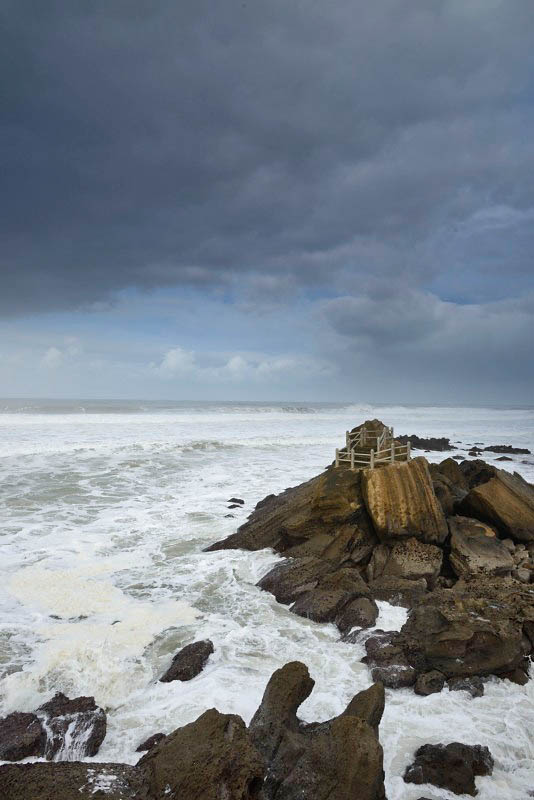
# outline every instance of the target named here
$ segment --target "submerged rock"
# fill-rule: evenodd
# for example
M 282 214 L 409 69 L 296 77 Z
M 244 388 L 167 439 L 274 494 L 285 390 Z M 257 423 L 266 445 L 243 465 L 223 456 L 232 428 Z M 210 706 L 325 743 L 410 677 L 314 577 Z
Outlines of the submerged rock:
M 209 640 L 203 640 L 187 645 L 174 656 L 171 665 L 160 679 L 160 682 L 170 682 L 175 680 L 186 681 L 190 680 L 197 676 L 204 668 L 210 656 L 214 651 L 213 643 Z
M 361 597 L 354 600 L 347 605 L 338 616 L 335 621 L 337 626 L 341 633 L 345 633 L 356 627 L 361 629 L 373 627 L 379 614 L 379 609 L 375 602 L 365 597 Z
M 446 745 L 440 744 L 434 745 L 428 744 L 424 745 L 417 750 L 414 762 L 405 770 L 404 779 L 406 783 L 422 784 L 430 783 L 458 794 L 469 794 L 473 796 L 477 793 L 475 782 L 475 776 L 492 775 L 494 763 L 488 748 L 480 745 L 467 745 L 462 743 L 454 742 Z
M 467 691 L 473 698 L 484 696 L 484 681 L 478 676 L 472 676 L 474 677 L 458 678 L 452 678 L 447 681 L 449 691 Z

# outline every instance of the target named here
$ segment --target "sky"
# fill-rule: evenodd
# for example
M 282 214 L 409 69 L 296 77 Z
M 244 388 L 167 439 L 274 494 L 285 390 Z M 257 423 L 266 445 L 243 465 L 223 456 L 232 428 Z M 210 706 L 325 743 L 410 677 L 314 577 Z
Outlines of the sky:
M 534 16 L 530 0 L 227 0 L 0 0 L 1 149 L 2 169 L 0 275 L 0 397 L 285 400 L 502 404 L 530 404 L 534 395 Z

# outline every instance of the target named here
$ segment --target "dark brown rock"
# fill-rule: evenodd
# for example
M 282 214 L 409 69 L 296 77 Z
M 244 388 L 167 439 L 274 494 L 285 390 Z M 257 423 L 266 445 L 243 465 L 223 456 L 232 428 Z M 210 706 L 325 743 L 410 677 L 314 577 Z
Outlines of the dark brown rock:
M 322 578 L 316 588 L 299 596 L 291 608 L 292 612 L 318 622 L 333 622 L 337 616 L 347 604 L 357 597 L 369 594 L 369 589 L 355 568 L 345 568 L 329 574 Z
M 0 783 L 2 800 L 78 800 L 104 798 L 108 800 L 143 800 L 147 797 L 142 786 L 142 775 L 136 767 L 123 764 L 65 762 L 41 763 L 0 766 Z
M 484 681 L 478 676 L 474 676 L 469 678 L 452 678 L 447 681 L 449 691 L 466 691 L 473 697 L 480 697 L 484 695 Z
M 430 783 L 458 794 L 476 795 L 475 776 L 492 775 L 494 762 L 488 748 L 480 745 L 470 745 L 454 742 L 447 745 L 440 744 L 436 745 L 426 744 L 417 750 L 414 761 L 406 770 L 404 776 L 404 782 L 419 784 Z
M 46 735 L 39 719 L 34 713 L 13 712 L 0 720 L 0 760 L 11 761 L 18 761 L 25 758 L 43 756 L 46 740 Z
M 332 571 L 334 567 L 330 562 L 314 557 L 307 557 L 284 561 L 273 568 L 256 584 L 264 590 L 272 593 L 278 602 L 285 604 L 293 603 L 299 595 L 315 588 L 321 577 Z
M 422 456 L 407 462 L 395 462 L 383 468 L 363 470 L 363 493 L 367 509 L 372 521 L 375 531 L 381 540 L 393 540 L 412 537 L 433 544 L 443 542 L 448 534 L 446 521 L 433 489 L 427 462 Z
M 203 640 L 187 645 L 174 656 L 170 667 L 160 679 L 160 682 L 170 682 L 175 680 L 186 681 L 193 679 L 202 671 L 210 656 L 214 651 L 213 643 L 209 640 Z
M 408 539 L 396 542 L 393 546 L 383 570 L 383 576 L 399 577 L 409 580 L 417 580 L 423 578 L 430 584 L 436 579 L 440 572 L 443 558 L 442 550 L 438 547 L 418 541 L 416 538 L 412 537 Z
M 525 542 L 534 541 L 534 487 L 525 481 L 516 472 L 512 475 L 502 470 L 498 470 L 496 475 L 485 483 L 474 487 L 464 499 L 459 507 L 460 513 L 474 517 L 495 526 L 503 537 L 510 537 L 516 541 Z
M 335 621 L 338 628 L 342 633 L 346 633 L 355 627 L 362 629 L 369 628 L 374 626 L 379 613 L 379 609 L 375 602 L 365 597 L 360 597 L 350 602 L 342 611 L 338 616 Z
M 427 696 L 433 693 L 441 692 L 445 683 L 445 676 L 440 671 L 435 670 L 418 675 L 415 685 L 414 690 L 417 695 Z
M 360 692 L 352 699 L 342 715 L 356 716 L 362 719 L 378 734 L 379 725 L 382 718 L 385 706 L 385 694 L 383 684 L 378 682 L 373 684 L 367 689 Z
M 439 473 L 446 478 L 447 478 L 451 485 L 466 492 L 468 491 L 469 485 L 464 473 L 458 464 L 456 459 L 457 457 L 445 459 L 436 466 Z
M 167 796 L 193 800 L 257 800 L 260 796 L 265 768 L 264 761 L 252 743 L 251 738 L 242 719 L 236 715 L 222 714 L 211 708 L 200 716 L 196 721 L 176 730 L 155 746 L 138 762 L 137 768 L 142 774 L 149 797 L 162 798 Z
M 398 441 L 406 445 L 408 441 L 410 441 L 412 448 L 429 451 L 448 451 L 456 449 L 450 442 L 449 438 L 442 437 L 440 438 L 433 437 L 425 438 L 412 434 L 413 435 L 403 435 L 397 437 Z
M 451 534 L 450 548 L 450 563 L 457 576 L 461 577 L 482 574 L 498 576 L 510 575 L 514 565 L 514 561 L 508 549 L 496 536 L 494 529 L 475 519 L 458 516 L 447 519 Z
M 465 460 L 460 464 L 460 469 L 464 475 L 470 489 L 487 482 L 497 474 L 497 469 L 493 466 L 481 460 L 478 459 L 473 461 Z
M 427 594 L 427 582 L 423 578 L 416 581 L 398 577 L 387 576 L 383 576 L 369 583 L 369 590 L 374 600 L 386 601 L 393 605 L 410 608 Z
M 487 452 L 499 453 L 510 454 L 524 454 L 528 455 L 532 452 L 528 449 L 515 447 L 508 445 L 491 445 L 482 449 Z
M 161 733 L 156 733 L 151 736 L 145 740 L 136 748 L 136 752 L 145 752 L 149 750 L 165 738 L 165 734 Z
M 75 760 L 96 755 L 105 737 L 107 724 L 106 715 L 103 709 L 96 705 L 94 698 L 84 696 L 71 699 L 59 691 L 51 700 L 39 707 L 37 711 L 40 717 L 44 719 L 47 736 L 44 756 L 49 760 L 57 759 L 62 760 Z
M 415 683 L 417 675 L 416 670 L 408 664 L 393 664 L 388 666 L 377 666 L 372 668 L 371 672 L 373 681 L 381 681 L 386 688 L 396 689 L 410 687 Z

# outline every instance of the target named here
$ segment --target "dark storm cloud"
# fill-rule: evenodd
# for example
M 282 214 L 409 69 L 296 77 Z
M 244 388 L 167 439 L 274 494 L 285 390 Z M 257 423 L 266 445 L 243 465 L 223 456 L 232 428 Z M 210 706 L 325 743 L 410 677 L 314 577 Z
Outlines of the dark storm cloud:
M 451 291 L 469 300 L 484 288 L 488 299 L 524 289 L 531 268 L 530 209 L 534 204 L 534 147 L 531 140 L 532 0 L 383 0 L 377 3 L 350 0 L 185 2 L 5 0 L 2 5 L 4 103 L 1 141 L 4 160 L 0 310 L 5 314 L 67 308 L 102 300 L 123 288 L 179 284 L 245 290 L 245 303 L 264 292 L 272 299 L 282 286 L 369 296 L 385 285 L 416 291 L 434 285 L 439 292 L 444 273 L 452 271 Z M 501 254 L 491 247 L 494 228 L 476 230 L 477 215 L 490 207 L 517 215 L 502 234 L 508 245 Z M 491 250 L 491 281 L 486 281 L 487 250 Z

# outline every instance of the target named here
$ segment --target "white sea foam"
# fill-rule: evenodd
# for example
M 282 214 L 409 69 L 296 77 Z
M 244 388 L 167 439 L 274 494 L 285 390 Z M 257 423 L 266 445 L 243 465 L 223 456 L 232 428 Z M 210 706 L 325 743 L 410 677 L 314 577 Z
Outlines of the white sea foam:
M 0 565 L 0 676 L 0 713 L 36 708 L 56 692 L 91 695 L 108 710 L 108 733 L 96 760 L 136 762 L 136 745 L 156 731 L 168 732 L 192 720 L 210 706 L 251 719 L 272 671 L 293 658 L 306 662 L 317 685 L 300 712 L 305 720 L 326 719 L 341 712 L 354 694 L 372 683 L 368 668 L 360 662 L 364 646 L 341 643 L 335 626 L 316 624 L 297 617 L 254 584 L 279 558 L 271 552 L 202 551 L 206 545 L 234 531 L 259 499 L 308 478 L 325 468 L 348 428 L 377 415 L 399 432 L 462 440 L 460 453 L 476 441 L 534 448 L 534 412 L 513 410 L 386 407 L 243 404 L 152 407 L 103 406 L 79 403 L 76 415 L 63 406 L 0 414 Z M 481 800 L 523 799 L 534 786 L 533 754 L 533 681 L 524 688 L 494 680 L 482 699 L 447 691 L 421 699 L 408 690 L 389 692 L 381 730 L 389 800 L 410 800 L 437 792 L 404 784 L 402 774 L 420 743 L 457 740 L 488 745 L 497 763 L 493 776 L 477 779 Z M 163 684 L 158 681 L 176 651 L 189 641 L 210 637 L 216 648 L 204 671 L 191 682 Z M 399 630 L 405 620 L 406 611 L 381 602 L 377 627 Z M 534 456 L 520 456 L 499 465 L 534 479 Z M 228 511 L 226 502 L 232 495 L 245 499 L 245 508 Z M 429 453 L 430 460 L 441 460 L 445 454 Z

